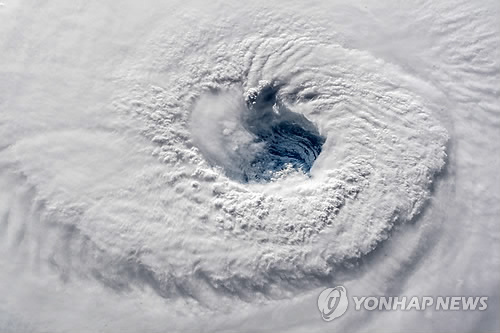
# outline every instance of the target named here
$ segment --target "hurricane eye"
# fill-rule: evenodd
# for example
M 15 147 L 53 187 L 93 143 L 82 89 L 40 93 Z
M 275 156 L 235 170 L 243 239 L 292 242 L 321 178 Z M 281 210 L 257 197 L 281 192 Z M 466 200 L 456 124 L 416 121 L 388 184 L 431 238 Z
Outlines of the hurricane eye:
M 315 161 L 322 151 L 322 147 L 326 140 L 320 133 L 316 125 L 301 114 L 293 111 L 279 98 L 279 86 L 273 83 L 267 83 L 250 90 L 245 94 L 235 91 L 215 94 L 207 98 L 202 98 L 193 112 L 193 134 L 198 146 L 207 160 L 216 167 L 221 167 L 229 178 L 241 182 L 268 182 L 281 176 L 283 171 L 292 169 L 305 174 L 309 173 Z
M 277 89 L 266 86 L 262 88 L 255 98 L 255 102 L 247 105 L 248 109 L 243 116 L 243 126 L 255 137 L 254 142 L 262 144 L 262 149 L 250 162 L 250 167 L 245 170 L 246 178 L 250 180 L 270 180 L 275 173 L 289 167 L 308 173 L 312 167 L 314 162 L 319 155 L 326 140 L 319 132 L 316 126 L 303 115 L 292 111 L 277 98 Z

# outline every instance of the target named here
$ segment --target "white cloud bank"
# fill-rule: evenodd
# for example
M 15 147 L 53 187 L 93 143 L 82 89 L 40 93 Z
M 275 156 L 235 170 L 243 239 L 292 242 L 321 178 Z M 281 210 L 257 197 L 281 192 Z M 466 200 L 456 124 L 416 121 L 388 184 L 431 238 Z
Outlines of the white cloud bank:
M 497 2 L 397 3 L 287 3 L 121 2 L 4 2 L 0 10 L 0 265 L 0 331 L 253 331 L 261 329 L 308 331 L 498 331 L 499 243 L 499 146 L 500 32 L 496 20 L 500 12 Z M 262 184 L 235 180 L 227 170 L 241 170 L 241 160 L 255 147 L 242 119 L 245 97 L 264 82 L 280 82 L 276 94 L 286 109 L 305 116 L 327 140 L 308 175 L 290 171 L 277 180 Z M 482 312 L 395 312 L 381 313 L 351 312 L 329 324 L 322 322 L 315 304 L 319 289 L 343 283 L 353 295 L 489 295 L 489 310 Z

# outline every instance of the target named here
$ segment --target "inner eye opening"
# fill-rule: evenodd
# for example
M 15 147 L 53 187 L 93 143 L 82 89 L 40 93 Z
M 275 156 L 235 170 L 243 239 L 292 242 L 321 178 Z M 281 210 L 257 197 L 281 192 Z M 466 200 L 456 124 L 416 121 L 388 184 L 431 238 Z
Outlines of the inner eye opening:
M 268 84 L 257 90 L 253 90 L 247 95 L 246 102 L 247 111 L 242 114 L 242 123 L 245 129 L 254 136 L 254 143 L 260 144 L 262 148 L 250 161 L 249 165 L 242 172 L 244 182 L 255 181 L 270 181 L 276 173 L 290 167 L 308 174 L 316 159 L 320 155 L 322 147 L 326 140 L 319 132 L 316 126 L 303 115 L 292 111 L 278 97 L 279 86 L 275 84 Z

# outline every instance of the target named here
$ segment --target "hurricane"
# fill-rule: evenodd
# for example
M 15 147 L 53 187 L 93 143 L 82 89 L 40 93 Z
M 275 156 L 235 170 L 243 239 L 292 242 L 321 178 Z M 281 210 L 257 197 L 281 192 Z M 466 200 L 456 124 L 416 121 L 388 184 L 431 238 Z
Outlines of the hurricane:
M 499 331 L 500 233 L 499 225 L 500 168 L 500 28 L 497 23 L 500 7 L 496 1 L 389 2 L 211 1 L 111 1 L 43 2 L 4 0 L 0 5 L 0 326 L 2 332 L 222 332 L 441 331 Z M 489 296 L 486 311 L 436 311 L 366 312 L 348 308 L 325 324 L 318 311 L 320 291 L 340 285 L 348 295 Z

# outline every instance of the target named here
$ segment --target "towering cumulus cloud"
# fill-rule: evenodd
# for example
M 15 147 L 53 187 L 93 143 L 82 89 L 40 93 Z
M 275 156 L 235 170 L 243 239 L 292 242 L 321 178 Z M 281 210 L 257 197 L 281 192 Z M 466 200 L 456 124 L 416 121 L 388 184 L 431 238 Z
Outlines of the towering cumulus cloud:
M 476 65 L 461 52 L 439 58 L 445 50 L 435 48 L 462 35 L 442 27 L 454 22 L 435 23 L 429 31 L 420 29 L 438 12 L 455 13 L 457 21 L 466 16 L 464 9 L 437 10 L 429 3 L 414 4 L 415 8 L 352 4 L 284 4 L 192 3 L 110 4 L 90 3 L 80 6 L 57 1 L 47 4 L 6 2 L 0 9 L 1 45 L 7 52 L 0 56 L 0 108 L 0 238 L 0 292 L 8 301 L 0 307 L 0 329 L 30 329 L 35 331 L 138 330 L 253 330 L 262 326 L 304 330 L 304 325 L 325 330 L 316 309 L 318 290 L 346 282 L 347 290 L 401 293 L 424 257 L 436 258 L 431 249 L 452 233 L 446 229 L 450 222 L 435 210 L 448 208 L 454 186 L 464 179 L 458 161 L 468 153 L 457 153 L 458 127 L 452 117 L 466 118 L 463 102 L 476 100 L 498 124 L 498 89 L 488 79 L 450 88 L 453 73 L 478 73 L 494 67 L 492 77 L 499 78 L 491 56 L 498 47 L 498 34 L 483 43 L 482 65 Z M 343 319 L 346 330 L 384 327 L 368 315 L 363 320 Z M 263 320 L 263 307 L 273 313 L 273 320 Z M 448 240 L 449 248 L 458 252 L 458 237 L 457 242 Z M 461 72 L 460 63 L 473 63 Z

